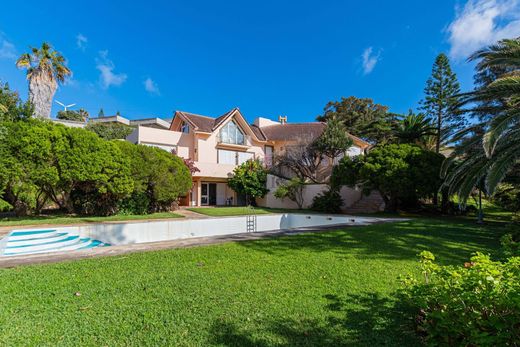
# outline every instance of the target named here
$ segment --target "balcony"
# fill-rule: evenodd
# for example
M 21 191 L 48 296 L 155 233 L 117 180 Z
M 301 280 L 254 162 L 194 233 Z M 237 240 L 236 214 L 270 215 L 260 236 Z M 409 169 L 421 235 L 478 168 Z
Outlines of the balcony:
M 249 148 L 251 145 L 251 136 L 247 135 L 242 136 L 242 141 L 237 141 L 233 139 L 228 136 L 223 136 L 220 132 L 217 136 L 217 145 L 221 147 L 236 148 L 244 149 L 245 148 Z

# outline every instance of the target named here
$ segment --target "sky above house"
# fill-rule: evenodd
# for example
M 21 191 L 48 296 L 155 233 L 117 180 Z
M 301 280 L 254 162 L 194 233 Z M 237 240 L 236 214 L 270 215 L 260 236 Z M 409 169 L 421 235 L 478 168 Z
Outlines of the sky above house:
M 177 109 L 216 117 L 236 106 L 251 121 L 258 116 L 273 118 L 284 115 L 292 122 L 313 121 L 327 103 L 345 96 L 368 97 L 389 107 L 392 112 L 404 113 L 417 107 L 436 55 L 444 51 L 450 58 L 463 90 L 473 89 L 473 64 L 465 61 L 472 52 L 499 39 L 520 36 L 520 4 L 518 0 L 414 1 L 207 1 L 51 1 L 45 2 L 28 0 L 23 2 L 10 1 L 3 4 L 0 14 L 0 79 L 27 98 L 25 72 L 15 68 L 15 58 L 32 46 L 38 46 L 44 41 L 49 42 L 65 56 L 74 75 L 56 93 L 55 100 L 88 110 L 94 117 L 102 107 L 106 115 L 119 113 L 128 118 L 156 117 L 170 118 Z M 53 115 L 62 107 L 54 104 Z

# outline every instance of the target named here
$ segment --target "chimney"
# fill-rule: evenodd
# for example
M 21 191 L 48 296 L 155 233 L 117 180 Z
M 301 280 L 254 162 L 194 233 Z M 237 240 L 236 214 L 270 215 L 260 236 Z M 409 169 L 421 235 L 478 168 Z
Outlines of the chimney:
M 281 116 L 280 114 L 279 118 L 279 122 L 282 124 L 286 124 L 287 122 L 287 116 Z

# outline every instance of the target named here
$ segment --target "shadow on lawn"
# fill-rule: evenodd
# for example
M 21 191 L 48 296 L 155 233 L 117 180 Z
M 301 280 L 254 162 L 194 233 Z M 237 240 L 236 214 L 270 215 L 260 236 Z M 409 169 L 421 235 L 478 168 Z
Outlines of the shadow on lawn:
M 502 224 L 479 226 L 472 222 L 456 219 L 421 219 L 403 222 L 381 224 L 359 227 L 351 227 L 323 232 L 312 232 L 278 238 L 239 243 L 241 246 L 272 254 L 283 256 L 291 250 L 300 250 L 314 252 L 330 252 L 363 258 L 364 257 L 374 257 L 392 259 L 415 259 L 418 253 L 423 250 L 430 250 L 436 255 L 441 263 L 459 263 L 468 259 L 471 254 L 477 251 L 494 253 L 499 246 L 499 239 L 503 232 Z
M 333 295 L 325 295 L 328 302 L 325 308 L 327 315 L 324 320 L 275 320 L 261 323 L 252 330 L 246 330 L 230 322 L 222 321 L 217 321 L 213 324 L 211 336 L 213 344 L 228 346 L 256 346 L 260 347 L 277 346 L 321 346 L 325 347 L 344 346 L 388 345 L 401 346 L 414 346 L 419 345 L 419 341 L 412 330 L 411 310 L 399 302 L 373 294 L 353 295 L 343 298 Z

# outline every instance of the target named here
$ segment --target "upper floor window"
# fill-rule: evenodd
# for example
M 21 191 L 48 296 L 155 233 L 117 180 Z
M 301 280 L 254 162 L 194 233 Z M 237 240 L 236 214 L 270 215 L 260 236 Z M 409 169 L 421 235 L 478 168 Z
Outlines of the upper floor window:
M 234 121 L 231 121 L 224 125 L 220 131 L 220 142 L 224 143 L 233 144 L 245 145 L 245 136 L 242 131 Z
M 182 133 L 189 133 L 189 125 L 185 122 L 183 121 L 180 128 Z

